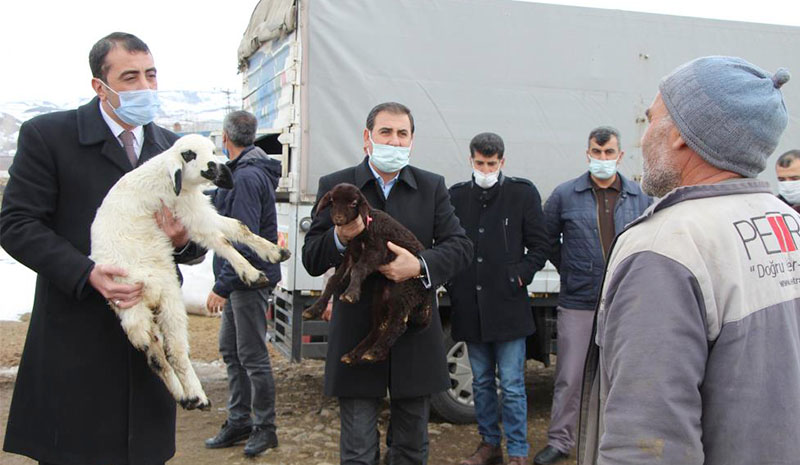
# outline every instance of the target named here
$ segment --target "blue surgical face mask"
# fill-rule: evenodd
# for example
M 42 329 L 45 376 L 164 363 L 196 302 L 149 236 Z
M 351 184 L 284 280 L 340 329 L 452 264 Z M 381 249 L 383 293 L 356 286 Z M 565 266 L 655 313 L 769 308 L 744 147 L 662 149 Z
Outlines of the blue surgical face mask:
M 370 133 L 369 138 L 373 148 L 370 155 L 370 160 L 377 169 L 385 173 L 396 173 L 409 164 L 411 146 L 405 147 L 396 146 L 374 143 Z
M 618 159 L 608 160 L 601 160 L 589 157 L 590 164 L 589 165 L 589 171 L 596 178 L 604 180 L 612 178 L 616 173 Z
M 151 123 L 157 115 L 160 108 L 160 102 L 156 90 L 149 89 L 125 91 L 118 92 L 113 90 L 105 82 L 99 81 L 108 89 L 119 96 L 120 104 L 117 108 L 112 107 L 115 114 L 124 122 L 134 127 L 141 126 Z

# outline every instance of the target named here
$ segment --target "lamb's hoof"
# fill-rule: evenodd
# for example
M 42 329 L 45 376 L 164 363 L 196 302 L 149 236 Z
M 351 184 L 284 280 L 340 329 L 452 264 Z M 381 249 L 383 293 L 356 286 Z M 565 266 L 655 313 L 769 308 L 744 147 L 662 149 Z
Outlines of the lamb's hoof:
M 197 408 L 203 411 L 209 411 L 211 408 L 212 404 L 210 400 L 206 399 L 205 401 L 198 404 Z
M 302 318 L 305 320 L 311 320 L 318 319 L 321 314 L 321 313 L 318 308 L 310 307 L 309 306 L 302 314 Z
M 355 303 L 359 301 L 361 297 L 357 294 L 353 293 L 345 293 L 340 296 L 340 300 L 349 303 Z
M 263 286 L 269 283 L 269 281 L 265 274 L 261 272 L 259 272 L 258 276 L 254 279 L 249 278 L 244 281 L 250 286 Z
M 354 361 L 350 354 L 346 354 L 342 356 L 340 360 L 341 362 L 347 365 L 353 365 L 354 363 Z
M 291 253 L 288 249 L 282 248 L 274 247 L 269 249 L 265 257 L 261 257 L 263 258 L 271 263 L 279 263 L 287 260 L 291 257 Z
M 382 357 L 381 355 L 374 352 L 368 352 L 361 356 L 360 361 L 364 363 L 374 363 L 382 361 L 385 357 Z
M 184 398 L 179 401 L 181 407 L 185 409 L 186 410 L 192 410 L 198 407 L 200 401 L 198 397 L 192 397 L 188 398 Z

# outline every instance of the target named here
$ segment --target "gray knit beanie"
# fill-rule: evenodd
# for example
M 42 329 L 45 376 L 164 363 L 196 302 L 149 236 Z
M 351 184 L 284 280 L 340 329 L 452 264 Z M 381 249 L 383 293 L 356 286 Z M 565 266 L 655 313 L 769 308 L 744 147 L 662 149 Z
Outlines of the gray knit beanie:
M 767 159 L 775 149 L 788 121 L 787 111 L 780 88 L 791 76 L 784 67 L 772 75 L 738 57 L 711 56 L 696 59 L 678 67 L 661 81 L 659 88 L 665 106 L 688 146 L 700 155 L 707 162 L 718 168 L 738 173 L 746 177 L 755 177 L 765 168 Z

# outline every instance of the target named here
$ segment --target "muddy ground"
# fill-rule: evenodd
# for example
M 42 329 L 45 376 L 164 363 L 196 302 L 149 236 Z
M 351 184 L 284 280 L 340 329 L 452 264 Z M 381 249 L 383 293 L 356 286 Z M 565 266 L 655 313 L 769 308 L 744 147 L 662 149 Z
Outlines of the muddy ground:
M 178 410 L 177 433 L 177 452 L 169 465 L 254 464 L 276 464 L 287 465 L 302 464 L 321 465 L 338 463 L 339 418 L 336 400 L 321 396 L 323 366 L 321 361 L 309 360 L 299 363 L 290 363 L 277 351 L 270 347 L 277 386 L 277 419 L 279 447 L 253 459 L 246 459 L 242 453 L 242 444 L 226 449 L 208 450 L 203 447 L 203 440 L 214 435 L 225 419 L 224 406 L 227 392 L 224 367 L 217 351 L 218 318 L 190 316 L 192 356 L 202 382 L 214 406 L 210 412 L 186 411 Z M 553 385 L 553 367 L 545 368 L 539 362 L 529 361 L 526 370 L 526 384 L 528 388 L 528 437 L 532 455 L 545 445 Z M 429 425 L 430 441 L 430 465 L 456 464 L 473 451 L 479 440 L 476 425 L 454 425 L 433 417 Z M 14 368 L 18 365 L 27 329 L 27 322 L 0 322 L 0 434 L 0 438 L 4 437 L 9 405 L 14 384 Z M 30 465 L 36 463 L 26 458 L 0 452 L 0 465 Z M 381 437 L 384 437 L 388 416 L 388 403 L 380 419 Z M 576 462 L 571 458 L 560 463 L 568 465 Z

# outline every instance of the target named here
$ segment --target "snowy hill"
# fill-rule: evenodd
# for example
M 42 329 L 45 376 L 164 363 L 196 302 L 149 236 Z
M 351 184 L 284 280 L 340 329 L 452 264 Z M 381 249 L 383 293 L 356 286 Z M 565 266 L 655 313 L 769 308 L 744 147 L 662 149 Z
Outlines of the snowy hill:
M 160 91 L 159 95 L 162 104 L 160 113 L 156 120 L 157 124 L 172 130 L 182 132 L 209 131 L 221 129 L 221 123 L 226 113 L 240 107 L 241 98 L 237 92 L 217 91 Z M 20 125 L 25 121 L 39 115 L 52 112 L 73 109 L 89 101 L 92 97 L 86 97 L 59 102 L 41 101 L 22 101 L 0 102 L 0 156 L 13 156 L 16 151 L 16 143 Z

